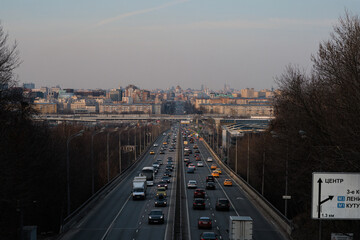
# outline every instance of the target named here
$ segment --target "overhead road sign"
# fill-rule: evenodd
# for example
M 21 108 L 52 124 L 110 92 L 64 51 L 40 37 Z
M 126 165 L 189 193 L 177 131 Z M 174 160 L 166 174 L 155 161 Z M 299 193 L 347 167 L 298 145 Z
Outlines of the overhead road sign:
M 345 173 L 323 172 L 316 173 L 313 173 L 312 178 L 312 219 L 326 219 L 330 220 L 339 219 L 344 219 L 353 220 L 360 219 L 360 173 Z

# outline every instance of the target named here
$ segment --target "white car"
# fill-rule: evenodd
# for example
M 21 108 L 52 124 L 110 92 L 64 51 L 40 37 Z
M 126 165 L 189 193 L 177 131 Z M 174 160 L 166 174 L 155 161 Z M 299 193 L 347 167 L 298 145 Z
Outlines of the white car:
M 189 180 L 188 184 L 187 185 L 188 188 L 196 188 L 197 186 L 197 181 L 195 180 Z
M 208 157 L 207 160 L 207 162 L 213 162 L 213 161 L 212 157 Z
M 158 147 L 159 145 L 156 143 L 153 144 L 154 147 Z
M 197 163 L 198 168 L 199 167 L 203 167 L 204 165 L 202 161 L 198 162 Z

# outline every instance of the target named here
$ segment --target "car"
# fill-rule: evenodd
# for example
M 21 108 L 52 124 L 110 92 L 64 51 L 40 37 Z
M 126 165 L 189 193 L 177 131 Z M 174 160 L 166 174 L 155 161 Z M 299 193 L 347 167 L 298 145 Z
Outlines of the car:
M 166 153 L 162 150 L 160 150 L 159 154 L 164 154 Z
M 189 188 L 196 188 L 197 186 L 197 181 L 195 180 L 189 180 L 187 186 Z
M 199 155 L 195 155 L 195 159 L 196 161 L 200 161 L 201 159 Z
M 160 165 L 164 164 L 163 163 L 162 159 L 157 159 L 157 163 Z
M 220 173 L 218 174 L 222 174 L 222 172 L 220 168 L 219 168 L 214 169 L 218 172 Z
M 167 145 L 167 142 L 163 142 L 163 145 Z
M 212 219 L 209 217 L 200 217 L 198 220 L 198 226 L 199 230 L 201 228 L 211 229 L 212 227 Z
M 195 168 L 188 167 L 187 169 L 187 173 L 194 173 L 195 172 Z
M 198 146 L 195 144 L 193 147 L 193 149 L 198 149 Z
M 187 152 L 190 154 L 192 154 L 192 150 L 190 148 Z
M 213 232 L 203 232 L 202 234 L 201 232 L 200 239 L 203 240 L 218 240 L 218 239 L 217 235 Z
M 169 152 L 174 152 L 174 149 L 173 148 L 169 148 Z
M 171 179 L 169 176 L 164 176 L 160 179 L 163 180 L 164 180 L 168 183 L 170 183 Z
M 198 168 L 199 167 L 203 167 L 204 165 L 202 161 L 198 162 L 197 163 Z
M 213 161 L 212 157 L 208 157 L 207 160 L 207 162 L 213 162 Z
M 184 162 L 189 162 L 190 160 L 187 156 L 185 159 L 184 157 Z
M 206 178 L 206 182 L 215 182 L 215 180 L 213 176 L 212 175 L 208 175 Z
M 167 196 L 166 192 L 166 188 L 164 187 L 158 187 L 156 195 L 157 196 L 162 194 L 163 195 L 166 197 Z
M 212 174 L 213 177 L 215 177 L 219 178 L 219 173 L 217 171 L 213 171 Z
M 169 161 L 172 161 L 173 159 L 173 158 L 169 156 L 170 157 L 167 157 L 168 162 Z
M 193 209 L 202 209 L 204 210 L 206 205 L 205 203 L 205 199 L 201 198 L 194 198 L 193 203 Z
M 151 150 L 150 153 L 150 155 L 154 155 L 155 153 L 155 151 Z
M 223 183 L 225 187 L 226 186 L 232 186 L 233 184 L 231 179 L 225 179 Z
M 152 164 L 153 167 L 158 169 L 160 166 L 158 162 L 156 162 Z
M 194 198 L 205 198 L 205 195 L 206 193 L 204 189 L 196 189 L 194 192 Z
M 164 223 L 164 215 L 162 210 L 160 209 L 152 209 L 148 216 L 148 222 L 149 224 L 154 223 Z
M 161 194 L 155 197 L 155 207 L 163 207 L 167 206 L 167 198 L 163 195 Z
M 165 170 L 168 171 L 173 171 L 173 167 L 171 166 L 166 166 Z
M 193 163 L 189 163 L 188 167 L 191 168 L 192 168 L 196 169 L 195 165 Z
M 212 164 L 210 168 L 212 169 L 210 170 L 214 170 L 218 167 L 216 166 L 218 165 Z
M 189 156 L 189 152 L 187 151 L 185 151 L 184 154 L 184 156 Z
M 206 189 L 210 189 L 208 190 L 212 189 L 210 190 L 215 190 L 216 188 L 215 182 L 207 182 L 206 185 Z
M 215 206 L 216 210 L 229 210 L 230 208 L 230 203 L 228 199 L 226 198 L 219 198 L 216 200 L 216 204 Z
M 196 153 L 200 153 L 199 149 L 197 149 L 193 152 Z
M 154 147 L 158 147 L 159 145 L 156 143 L 153 144 Z
M 165 189 L 168 189 L 168 184 L 167 180 L 163 179 L 161 179 L 157 185 L 159 187 L 165 187 Z
M 172 175 L 171 176 L 171 171 L 168 170 L 164 172 L 163 176 L 166 176 L 171 177 Z

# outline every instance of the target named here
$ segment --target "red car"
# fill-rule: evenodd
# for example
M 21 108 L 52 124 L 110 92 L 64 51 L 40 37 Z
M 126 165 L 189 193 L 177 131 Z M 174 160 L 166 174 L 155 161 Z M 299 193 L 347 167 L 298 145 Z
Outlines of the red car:
M 194 192 L 194 198 L 205 198 L 205 190 L 201 189 L 196 189 Z
M 218 239 L 217 235 L 213 232 L 204 232 L 200 235 L 200 239 L 203 240 L 218 240 Z
M 204 228 L 211 229 L 212 227 L 212 219 L 208 217 L 200 217 L 198 221 L 198 228 L 201 229 L 199 228 Z
M 201 159 L 199 155 L 196 155 L 195 158 L 196 161 L 200 161 Z

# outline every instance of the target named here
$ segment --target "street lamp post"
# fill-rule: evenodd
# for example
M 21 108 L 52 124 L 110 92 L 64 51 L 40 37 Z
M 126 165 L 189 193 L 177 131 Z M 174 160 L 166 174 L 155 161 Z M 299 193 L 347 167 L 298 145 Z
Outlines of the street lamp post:
M 92 196 L 94 193 L 94 148 L 93 150 L 94 146 L 93 147 L 94 143 L 94 138 L 96 135 L 101 133 L 104 132 L 104 128 L 103 128 L 98 132 L 96 132 L 92 134 L 91 143 L 91 165 L 92 181 Z
M 238 148 L 237 137 L 236 135 L 235 142 L 236 140 L 235 149 L 236 147 L 235 152 L 235 172 L 237 175 L 238 171 Z
M 69 145 L 71 140 L 75 138 L 83 135 L 84 130 L 82 130 L 77 133 L 70 136 L 67 140 L 67 175 L 67 216 L 71 215 L 70 214 L 71 201 L 70 192 L 70 164 L 69 149 Z
M 249 141 L 250 143 L 249 137 L 250 139 L 250 135 L 248 132 L 248 147 L 247 151 L 248 149 L 247 156 L 247 183 L 249 183 L 249 179 L 250 165 L 249 167 L 250 163 L 250 158 L 249 154 L 250 146 Z
M 284 214 L 287 219 L 287 209 L 288 191 L 288 167 L 289 149 L 289 142 L 290 141 L 286 140 L 286 152 L 285 169 L 285 193 L 284 201 L 285 199 L 284 208 Z M 272 136 L 272 137 L 276 138 L 280 136 L 274 131 L 271 132 Z
M 110 182 L 110 158 L 109 143 L 109 137 L 110 133 L 115 132 L 119 131 L 118 130 L 118 127 L 117 127 L 112 131 L 108 131 L 107 134 L 107 182 Z

